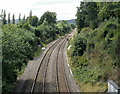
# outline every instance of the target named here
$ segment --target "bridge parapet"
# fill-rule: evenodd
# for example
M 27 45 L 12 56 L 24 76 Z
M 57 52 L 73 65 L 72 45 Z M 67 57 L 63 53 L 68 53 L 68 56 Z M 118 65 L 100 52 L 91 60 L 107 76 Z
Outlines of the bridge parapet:
M 120 94 L 120 88 L 116 83 L 111 80 L 109 80 L 108 83 L 108 93 L 113 94 Z

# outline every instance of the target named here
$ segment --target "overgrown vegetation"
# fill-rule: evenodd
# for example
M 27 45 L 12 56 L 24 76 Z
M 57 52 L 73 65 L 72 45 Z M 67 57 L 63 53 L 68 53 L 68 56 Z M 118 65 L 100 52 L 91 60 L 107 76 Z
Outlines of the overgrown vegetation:
M 57 22 L 56 19 L 56 13 L 47 11 L 43 15 L 39 20 L 37 16 L 32 16 L 32 11 L 30 11 L 30 13 L 29 17 L 26 18 L 25 15 L 21 20 L 20 13 L 19 18 L 19 22 L 17 23 L 15 23 L 15 15 L 13 15 L 12 20 L 12 22 L 11 23 L 10 16 L 10 12 L 8 15 L 8 20 L 6 20 L 6 12 L 4 11 L 2 11 L 3 15 L 2 24 L 2 34 L 3 32 L 2 39 L 2 53 L 3 57 L 2 62 L 2 84 L 3 94 L 11 92 L 13 88 L 17 78 L 21 71 L 26 66 L 28 61 L 34 58 L 34 56 L 37 56 L 40 52 L 37 51 L 41 51 L 41 47 L 65 34 L 69 32 L 70 32 L 70 25 L 68 25 L 65 21 L 61 21 Z
M 120 2 L 107 2 L 109 3 L 103 2 L 81 2 L 80 7 L 78 7 L 77 14 L 76 13 L 77 19 L 76 18 L 77 29 L 78 27 L 77 33 L 74 38 L 70 41 L 70 45 L 72 45 L 71 49 L 67 51 L 70 58 L 69 57 L 69 62 L 73 71 L 74 75 L 74 76 L 80 87 L 81 92 L 103 92 L 107 91 L 107 82 L 108 80 L 112 80 L 116 82 L 119 86 L 120 84 L 120 78 L 118 74 L 118 70 L 120 69 L 120 50 L 119 52 L 120 44 L 120 32 L 119 34 L 120 26 L 119 20 L 120 12 Z

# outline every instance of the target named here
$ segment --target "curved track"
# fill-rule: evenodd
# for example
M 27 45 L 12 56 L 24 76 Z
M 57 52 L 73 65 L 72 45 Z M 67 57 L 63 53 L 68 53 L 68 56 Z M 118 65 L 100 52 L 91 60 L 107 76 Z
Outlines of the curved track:
M 31 89 L 31 93 L 36 92 L 44 92 L 45 90 L 45 80 L 47 69 L 48 64 L 50 59 L 51 53 L 52 55 L 52 52 L 57 45 L 58 45 L 61 40 L 60 38 L 59 40 L 52 45 L 47 51 L 42 59 L 42 61 L 40 63 L 39 67 L 37 71 L 37 75 L 36 73 L 35 78 Z M 36 82 L 40 82 L 41 83 L 36 83 Z
M 50 47 L 43 58 L 39 66 L 39 68 L 37 72 L 36 76 L 31 89 L 31 93 L 38 92 L 43 92 L 41 93 L 48 92 L 50 91 L 46 91 L 48 90 L 46 89 L 50 87 L 48 85 L 47 87 L 46 80 L 50 78 L 47 78 L 47 73 L 49 70 L 48 71 L 48 66 L 50 62 L 50 59 L 51 55 L 55 49 L 56 47 L 57 51 L 58 52 L 55 52 L 57 56 L 57 60 L 56 60 L 57 62 L 53 65 L 56 65 L 56 70 L 53 71 L 56 71 L 56 77 L 55 77 L 56 79 L 54 80 L 56 85 L 56 91 L 53 92 L 69 92 L 69 88 L 68 86 L 66 77 L 64 68 L 63 63 L 64 61 L 63 56 L 63 52 L 62 54 L 65 45 L 67 41 L 66 37 L 64 38 L 63 38 L 59 40 Z M 40 83 L 37 83 L 38 82 Z
M 32 94 L 35 94 L 37 92 L 42 92 L 39 94 L 43 94 L 49 92 L 55 92 L 59 93 L 66 92 L 65 94 L 70 94 L 70 92 L 74 91 L 78 92 L 76 87 L 75 85 L 76 85 L 75 82 L 70 83 L 72 82 L 68 79 L 71 79 L 72 76 L 68 76 L 71 75 L 69 72 L 67 67 L 66 66 L 67 62 L 66 64 L 65 57 L 65 51 L 64 53 L 65 46 L 70 38 L 71 38 L 72 33 L 68 35 L 67 35 L 60 39 L 59 39 L 50 46 L 46 50 L 44 54 L 40 60 L 39 60 L 37 64 L 39 64 L 36 66 L 38 66 L 34 75 L 33 79 L 31 83 L 25 85 L 24 87 L 28 85 L 27 90 L 23 90 L 29 92 Z M 71 87 L 73 86 L 75 86 L 72 90 Z

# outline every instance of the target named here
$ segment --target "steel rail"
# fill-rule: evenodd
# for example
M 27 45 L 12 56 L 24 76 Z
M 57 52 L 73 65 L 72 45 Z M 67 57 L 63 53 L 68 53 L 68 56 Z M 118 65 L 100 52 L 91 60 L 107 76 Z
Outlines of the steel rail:
M 31 94 L 33 94 L 36 82 L 38 75 L 39 72 L 43 61 L 44 61 L 44 59 L 50 50 L 55 44 L 59 43 L 59 42 L 62 38 L 58 40 L 53 44 L 51 45 L 43 57 L 41 61 L 37 70 L 37 74 L 35 76 L 34 81 L 32 85 L 31 90 L 30 89 Z

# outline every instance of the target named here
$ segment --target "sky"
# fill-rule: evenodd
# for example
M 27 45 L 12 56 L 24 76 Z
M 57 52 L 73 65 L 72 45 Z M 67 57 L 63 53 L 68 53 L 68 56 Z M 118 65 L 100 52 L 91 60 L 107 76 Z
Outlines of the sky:
M 6 10 L 6 14 L 10 13 L 12 17 L 13 14 L 15 14 L 15 19 L 18 19 L 19 14 L 21 13 L 21 19 L 24 15 L 25 14 L 27 18 L 28 14 L 29 16 L 30 10 L 32 10 L 32 14 L 33 16 L 36 15 L 39 19 L 44 13 L 44 12 L 48 11 L 52 12 L 56 12 L 57 14 L 57 20 L 64 20 L 75 19 L 76 17 L 75 15 L 77 11 L 77 7 L 80 5 L 80 1 L 82 0 L 2 0 L 0 3 L 0 12 L 2 9 Z

